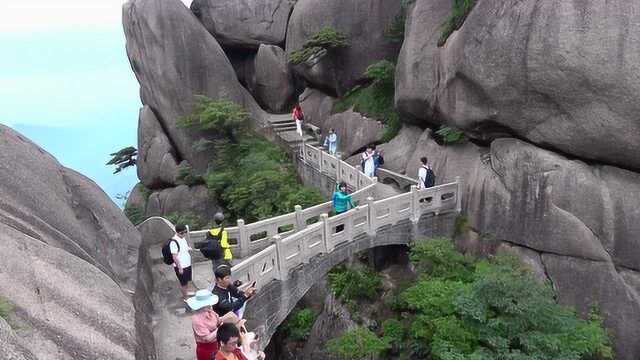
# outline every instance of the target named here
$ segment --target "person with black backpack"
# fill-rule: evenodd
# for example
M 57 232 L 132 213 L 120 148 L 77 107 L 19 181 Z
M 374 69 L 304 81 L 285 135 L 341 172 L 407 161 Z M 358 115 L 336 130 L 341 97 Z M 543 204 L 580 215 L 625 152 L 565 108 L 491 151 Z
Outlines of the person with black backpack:
M 224 215 L 219 212 L 214 215 L 214 227 L 207 232 L 206 239 L 204 246 L 200 248 L 201 253 L 207 258 L 211 260 L 213 271 L 215 271 L 217 267 L 223 264 L 231 266 L 231 264 L 233 257 L 228 240 L 228 233 L 224 228 L 223 224 L 224 220 Z
M 179 281 L 183 299 L 186 299 L 194 293 L 189 291 L 189 283 L 192 283 L 192 272 L 190 251 L 192 250 L 185 237 L 187 232 L 186 225 L 179 224 L 175 226 L 176 234 L 164 244 L 162 248 L 163 262 L 168 265 L 173 265 L 175 273 Z
M 420 160 L 422 164 L 418 170 L 418 189 L 424 189 L 429 188 L 435 186 L 435 174 L 432 169 L 428 162 L 428 158 L 423 156 Z

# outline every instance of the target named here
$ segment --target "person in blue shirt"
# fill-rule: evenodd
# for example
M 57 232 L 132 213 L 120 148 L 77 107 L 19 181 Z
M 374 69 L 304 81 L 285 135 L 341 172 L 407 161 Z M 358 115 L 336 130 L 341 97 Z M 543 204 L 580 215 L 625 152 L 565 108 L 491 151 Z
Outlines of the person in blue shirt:
M 347 186 L 345 182 L 340 182 L 337 186 L 337 188 L 333 195 L 332 202 L 333 200 L 333 207 L 336 214 L 337 215 L 345 212 L 352 208 L 356 207 L 355 206 L 352 201 L 352 196 L 347 193 Z M 344 225 L 337 225 L 336 228 L 336 232 L 340 232 L 344 229 Z

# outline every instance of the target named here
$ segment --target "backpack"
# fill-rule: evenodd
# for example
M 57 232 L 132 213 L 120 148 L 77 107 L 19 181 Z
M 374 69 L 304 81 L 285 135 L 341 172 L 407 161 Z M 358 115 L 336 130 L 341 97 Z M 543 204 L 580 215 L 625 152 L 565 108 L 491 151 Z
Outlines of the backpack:
M 381 166 L 384 165 L 384 159 L 382 155 L 377 155 L 377 166 Z
M 163 262 L 168 265 L 172 265 L 174 263 L 173 256 L 170 249 L 170 245 L 172 241 L 175 242 L 178 248 L 178 251 L 180 251 L 180 246 L 178 242 L 174 239 L 170 239 L 163 245 L 162 250 Z
M 221 227 L 217 235 L 215 235 L 210 231 L 207 232 L 205 244 L 199 249 L 203 256 L 208 259 L 213 260 L 220 260 L 223 256 L 223 250 L 220 242 L 224 231 L 224 227 Z
M 435 185 L 435 181 L 436 179 L 435 174 L 431 168 L 430 167 L 426 167 L 426 173 L 424 181 L 424 187 L 427 188 L 432 187 Z

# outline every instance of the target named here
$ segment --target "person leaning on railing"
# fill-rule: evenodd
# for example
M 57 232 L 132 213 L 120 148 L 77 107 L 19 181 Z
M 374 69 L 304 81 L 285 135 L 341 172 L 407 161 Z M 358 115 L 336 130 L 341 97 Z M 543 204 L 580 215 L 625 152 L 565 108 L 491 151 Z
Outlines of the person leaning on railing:
M 333 204 L 333 208 L 336 214 L 337 215 L 345 212 L 350 209 L 355 207 L 352 200 L 352 195 L 347 193 L 347 184 L 343 181 L 338 184 L 335 192 L 334 192 L 332 200 Z M 339 224 L 336 228 L 336 232 L 342 231 L 344 226 Z

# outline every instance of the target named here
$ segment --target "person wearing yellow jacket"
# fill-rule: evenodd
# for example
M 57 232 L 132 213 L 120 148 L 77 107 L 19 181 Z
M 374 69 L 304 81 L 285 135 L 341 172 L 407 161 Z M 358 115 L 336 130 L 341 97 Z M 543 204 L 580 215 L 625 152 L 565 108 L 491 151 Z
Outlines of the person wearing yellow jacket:
M 219 239 L 220 246 L 222 250 L 222 254 L 223 256 L 219 259 L 211 259 L 212 263 L 213 270 L 215 271 L 218 266 L 225 264 L 231 266 L 231 264 L 233 257 L 228 240 L 228 232 L 224 228 L 223 224 L 224 220 L 224 215 L 219 212 L 214 215 L 214 220 L 215 226 L 209 230 L 210 235 L 214 237 Z

